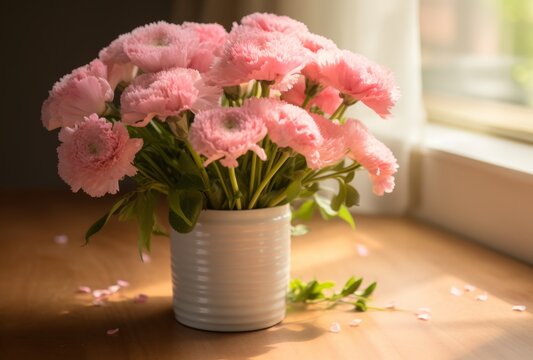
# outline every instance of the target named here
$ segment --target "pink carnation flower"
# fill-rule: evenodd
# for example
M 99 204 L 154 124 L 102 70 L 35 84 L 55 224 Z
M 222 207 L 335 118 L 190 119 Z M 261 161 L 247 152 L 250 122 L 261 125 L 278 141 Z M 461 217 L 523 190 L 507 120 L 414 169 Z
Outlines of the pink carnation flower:
M 335 111 L 342 102 L 338 91 L 331 87 L 326 87 L 320 91 L 317 95 L 312 98 L 307 107 L 317 106 L 324 112 L 331 114 Z M 281 94 L 281 99 L 297 106 L 302 106 L 306 96 L 305 93 L 305 79 L 301 76 L 299 80 L 290 90 Z
M 299 72 L 305 65 L 309 56 L 308 51 L 303 47 L 298 39 L 278 32 L 267 32 L 260 30 L 241 26 L 233 29 L 225 46 L 222 57 L 216 60 L 208 76 L 211 81 L 219 86 L 231 86 L 255 80 L 263 80 L 275 82 L 273 88 L 283 91 L 287 90 L 297 81 Z
M 315 122 L 308 112 L 301 108 L 276 99 L 250 99 L 243 106 L 251 112 L 263 119 L 267 127 L 269 136 L 273 143 L 281 147 L 289 147 L 306 158 L 308 164 L 316 162 L 319 156 L 318 149 L 323 140 L 319 130 Z
M 320 76 L 321 82 L 335 88 L 344 94 L 355 100 L 359 100 L 372 109 L 379 115 L 384 118 L 390 115 L 390 110 L 399 98 L 399 91 L 395 84 L 393 73 L 388 70 L 371 61 L 363 56 L 346 50 L 341 51 L 322 53 L 322 56 L 329 54 L 330 56 L 319 58 Z
M 183 111 L 189 109 L 196 112 L 200 110 L 209 108 L 217 105 L 221 94 L 221 89 L 205 85 L 200 73 L 194 69 L 176 68 L 156 73 L 144 74 L 137 77 L 130 86 L 125 89 L 121 96 L 122 121 L 128 124 L 138 126 L 144 126 L 156 116 L 163 120 L 170 116 L 177 116 Z
M 71 188 L 76 193 L 80 188 L 93 197 L 100 197 L 107 193 L 115 194 L 118 190 L 118 182 L 125 176 L 134 176 L 137 169 L 132 165 L 135 155 L 141 148 L 143 143 L 142 139 L 130 139 L 124 125 L 120 123 L 113 125 L 104 118 L 99 118 L 97 114 L 92 114 L 74 127 L 64 127 L 59 134 L 59 138 L 62 143 L 58 148 L 59 163 L 58 170 L 60 176 Z
M 177 25 L 161 21 L 156 23 L 152 23 L 135 29 L 123 41 L 123 51 L 129 58 L 132 63 L 136 65 L 145 72 L 154 72 L 175 67 L 187 67 L 190 61 L 194 50 L 198 48 L 199 44 L 198 36 L 192 30 L 183 28 Z
M 182 28 L 193 31 L 197 36 L 199 40 L 199 45 L 193 52 L 188 67 L 195 69 L 202 73 L 203 73 L 209 70 L 215 58 L 222 55 L 223 46 L 228 36 L 228 34 L 224 28 L 220 25 L 215 23 L 209 24 L 202 24 L 190 22 L 186 22 L 182 24 Z
M 314 161 L 308 162 L 308 166 L 312 169 L 317 169 L 336 164 L 343 159 L 348 151 L 346 137 L 346 130 L 345 126 L 340 124 L 337 120 L 332 121 L 318 114 L 311 114 L 315 122 L 318 127 L 323 140 L 318 148 L 318 153 L 319 155 Z
M 131 63 L 129 56 L 124 51 L 124 43 L 131 35 L 129 32 L 121 35 L 108 46 L 99 52 L 99 59 L 108 66 L 108 80 L 113 90 L 121 82 L 130 83 L 137 73 L 138 67 Z
M 304 47 L 313 53 L 317 53 L 320 50 L 336 50 L 338 49 L 335 43 L 331 40 L 323 36 L 308 32 L 302 32 L 297 34 L 298 37 L 302 43 Z
M 393 191 L 395 185 L 393 173 L 395 174 L 399 166 L 396 159 L 390 149 L 374 137 L 362 123 L 356 120 L 348 119 L 345 124 L 346 130 L 346 140 L 350 150 L 348 156 L 362 165 L 368 171 L 373 184 L 373 192 L 377 195 L 381 196 L 385 193 L 389 193 Z
M 87 116 L 93 113 L 102 114 L 106 109 L 106 103 L 113 100 L 113 91 L 106 79 L 107 77 L 107 67 L 99 60 L 93 60 L 91 63 L 76 69 L 56 82 L 49 94 L 47 100 L 43 103 L 41 116 L 43 125 L 49 130 L 61 127 L 71 127 L 80 122 Z
M 207 157 L 206 166 L 210 163 L 219 159 L 221 164 L 227 167 L 238 167 L 237 158 L 244 154 L 250 150 L 255 152 L 262 160 L 266 160 L 266 155 L 264 151 L 257 143 L 263 139 L 267 131 L 264 123 L 261 118 L 252 114 L 243 108 L 216 108 L 204 111 L 197 114 L 190 129 L 189 138 L 194 149 L 199 153 Z
M 257 12 L 246 16 L 241 19 L 241 24 L 247 27 L 257 28 L 258 29 L 269 32 L 278 32 L 286 34 L 296 34 L 307 33 L 308 29 L 306 25 L 287 16 L 281 16 L 269 13 L 257 13 Z

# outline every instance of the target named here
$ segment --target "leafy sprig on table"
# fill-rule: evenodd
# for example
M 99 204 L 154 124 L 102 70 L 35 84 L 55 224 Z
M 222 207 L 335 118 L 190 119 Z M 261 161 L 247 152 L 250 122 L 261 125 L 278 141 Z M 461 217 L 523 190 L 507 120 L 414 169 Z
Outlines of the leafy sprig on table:
M 377 286 L 377 282 L 373 282 L 361 291 L 360 289 L 363 282 L 363 278 L 357 278 L 353 276 L 347 280 L 340 292 L 334 292 L 335 283 L 331 281 L 320 282 L 315 279 L 308 282 L 307 283 L 299 279 L 292 279 L 289 286 L 288 300 L 293 303 L 313 304 L 320 303 L 328 303 L 329 307 L 333 307 L 340 303 L 349 304 L 354 305 L 354 310 L 363 312 L 368 309 L 367 302 Z

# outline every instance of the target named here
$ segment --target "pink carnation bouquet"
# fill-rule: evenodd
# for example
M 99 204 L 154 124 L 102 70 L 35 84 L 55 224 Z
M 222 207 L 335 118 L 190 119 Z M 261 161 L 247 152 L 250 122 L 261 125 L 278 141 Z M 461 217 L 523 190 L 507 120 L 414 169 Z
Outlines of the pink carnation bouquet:
M 387 118 L 399 95 L 391 72 L 359 54 L 337 48 L 333 41 L 310 32 L 304 24 L 284 16 L 256 13 L 245 17 L 228 32 L 218 24 L 185 23 L 181 25 L 159 22 L 146 25 L 120 36 L 99 52 L 99 57 L 62 78 L 54 85 L 42 107 L 42 123 L 49 130 L 59 129 L 59 176 L 75 191 L 81 190 L 94 197 L 118 193 L 120 181 L 126 177 L 133 178 L 134 189 L 121 195 L 115 205 L 88 230 L 86 240 L 102 228 L 113 214 L 122 219 L 138 219 L 141 250 L 150 248 L 150 234 L 161 232 L 154 211 L 162 198 L 168 204 L 170 225 L 178 232 L 191 232 L 202 209 L 239 210 L 280 206 L 301 199 L 293 213 L 294 217 L 309 218 L 316 209 L 326 218 L 338 216 L 354 226 L 348 209 L 358 204 L 358 193 L 351 183 L 357 170 L 366 170 L 373 184 L 373 192 L 379 196 L 392 191 L 398 164 L 392 152 L 372 134 L 362 122 L 345 116 L 346 109 L 358 103 L 371 108 L 380 118 Z M 325 181 L 336 182 L 335 191 L 320 185 Z

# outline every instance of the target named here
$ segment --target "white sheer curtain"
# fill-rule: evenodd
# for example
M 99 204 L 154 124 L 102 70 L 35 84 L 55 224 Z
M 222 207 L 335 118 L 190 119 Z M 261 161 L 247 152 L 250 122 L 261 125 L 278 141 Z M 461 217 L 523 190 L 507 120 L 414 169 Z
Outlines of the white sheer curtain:
M 356 183 L 361 195 L 361 206 L 356 211 L 375 213 L 403 213 L 409 208 L 411 181 L 411 150 L 418 140 L 423 117 L 421 94 L 420 55 L 418 15 L 418 0 L 376 0 L 372 1 L 362 0 L 290 0 L 276 3 L 276 13 L 290 16 L 305 23 L 311 31 L 331 38 L 340 47 L 362 54 L 392 70 L 395 74 L 402 96 L 389 120 L 382 120 L 361 104 L 357 104 L 347 114 L 363 121 L 374 133 L 382 141 L 390 147 L 398 159 L 400 166 L 396 179 L 396 188 L 394 192 L 381 197 L 374 196 L 371 191 L 371 186 L 366 174 L 357 174 Z

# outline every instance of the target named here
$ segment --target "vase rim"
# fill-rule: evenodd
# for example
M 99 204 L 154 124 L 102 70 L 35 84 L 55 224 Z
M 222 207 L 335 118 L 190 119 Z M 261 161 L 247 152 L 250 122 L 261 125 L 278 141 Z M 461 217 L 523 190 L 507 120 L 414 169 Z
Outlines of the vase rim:
M 233 220 L 236 216 L 240 219 L 244 220 L 245 219 L 266 218 L 283 216 L 287 214 L 290 216 L 290 204 L 286 204 L 280 206 L 264 208 L 253 209 L 239 210 L 220 210 L 204 209 L 200 214 L 200 220 L 207 220 L 211 219 L 222 220 L 229 219 Z

